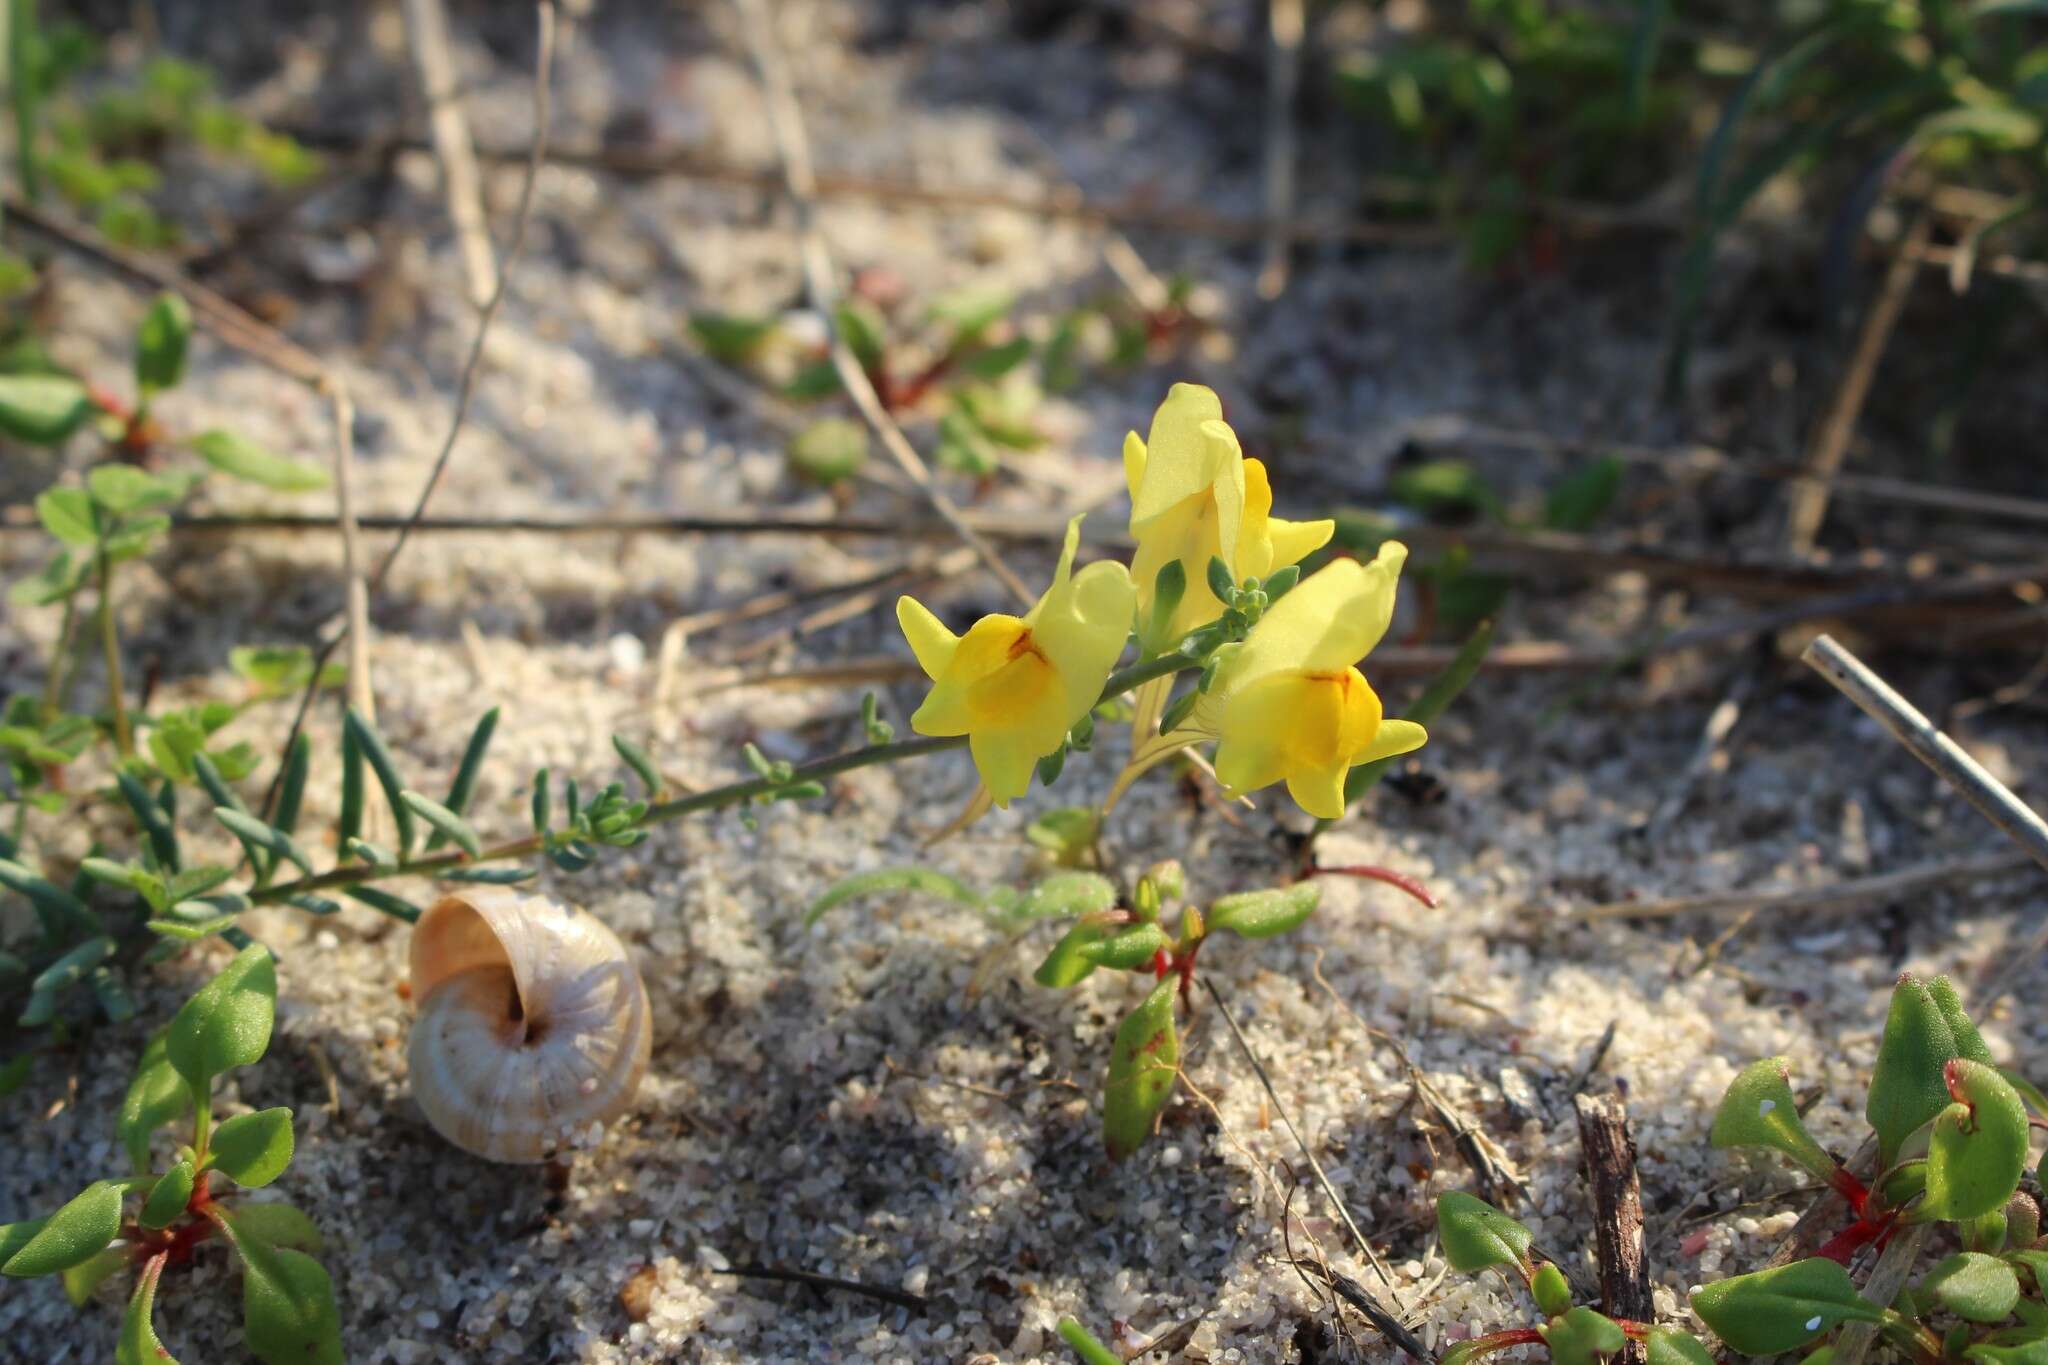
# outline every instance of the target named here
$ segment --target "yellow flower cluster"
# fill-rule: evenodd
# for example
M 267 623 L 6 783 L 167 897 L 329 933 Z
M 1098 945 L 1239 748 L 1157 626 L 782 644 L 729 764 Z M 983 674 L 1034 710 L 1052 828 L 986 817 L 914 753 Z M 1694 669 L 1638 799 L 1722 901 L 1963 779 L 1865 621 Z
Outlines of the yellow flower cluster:
M 1094 705 L 1134 629 L 1143 658 L 1162 654 L 1227 611 L 1207 583 L 1210 560 L 1221 559 L 1235 582 L 1267 578 L 1325 545 L 1335 529 L 1330 521 L 1294 523 L 1271 517 L 1272 495 L 1262 463 L 1245 457 L 1213 391 L 1179 383 L 1156 412 L 1147 440 L 1127 435 L 1123 457 L 1133 505 L 1130 529 L 1137 547 L 1130 567 L 1102 561 L 1073 572 L 1080 518 L 1070 524 L 1053 584 L 1026 616 L 988 615 L 957 637 L 914 598 L 900 598 L 897 618 L 933 688 L 910 725 L 928 736 L 966 736 L 988 797 L 1002 807 L 1024 792 L 1039 760 L 1055 752 Z M 1427 739 L 1420 724 L 1383 717 L 1381 702 L 1356 667 L 1389 627 L 1406 547 L 1388 541 L 1370 565 L 1339 558 L 1301 581 L 1260 616 L 1243 642 L 1220 647 L 1208 688 L 1170 732 L 1155 733 L 1173 678 L 1161 677 L 1136 689 L 1133 754 L 1111 793 L 1112 802 L 1139 773 L 1191 745 L 1215 741 L 1214 771 L 1231 796 L 1283 781 L 1302 808 L 1325 819 L 1342 815 L 1345 777 L 1352 766 L 1416 749 Z M 1185 588 L 1170 611 L 1154 610 L 1161 571 L 1177 562 Z

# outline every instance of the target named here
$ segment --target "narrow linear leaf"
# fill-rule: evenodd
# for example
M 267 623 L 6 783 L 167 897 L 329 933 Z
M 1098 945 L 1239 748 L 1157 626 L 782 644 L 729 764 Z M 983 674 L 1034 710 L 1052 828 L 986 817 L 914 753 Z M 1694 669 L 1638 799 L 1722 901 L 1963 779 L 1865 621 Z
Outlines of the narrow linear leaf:
M 337 844 L 345 849 L 362 833 L 365 793 L 365 765 L 362 747 L 353 728 L 345 724 L 342 733 L 342 787 L 337 823 Z
M 500 717 L 500 708 L 492 707 L 480 719 L 472 731 L 446 799 L 442 804 L 450 811 L 459 816 L 466 815 L 473 794 L 474 786 Z M 448 836 L 437 828 L 429 838 L 426 847 L 430 850 L 439 846 Z
M 227 807 L 215 807 L 215 819 L 243 842 L 245 847 L 260 848 L 293 863 L 309 876 L 314 870 L 310 859 L 289 835 L 244 812 Z
M 615 733 L 612 737 L 612 744 L 620 756 L 641 780 L 651 798 L 657 797 L 663 789 L 663 783 L 650 757 L 638 745 Z
M 30 1002 L 19 1018 L 24 1027 L 41 1027 L 54 1017 L 57 997 L 83 979 L 113 953 L 115 946 L 112 939 L 102 935 L 88 940 L 65 953 L 47 967 L 30 984 Z
M 400 792 L 400 800 L 436 831 L 452 841 L 473 860 L 482 856 L 481 841 L 473 828 L 456 813 L 416 792 L 408 790 Z
M 294 739 L 286 757 L 272 820 L 274 826 L 288 834 L 295 833 L 302 805 L 303 794 L 310 769 L 311 741 L 302 731 Z
M 328 487 L 329 475 L 318 466 L 277 455 L 238 433 L 216 428 L 202 433 L 191 441 L 191 447 L 208 465 L 230 476 L 283 492 L 317 491 Z
M 898 890 L 913 890 L 940 897 L 969 908 L 981 906 L 984 899 L 980 893 L 954 878 L 931 869 L 918 866 L 880 870 L 844 879 L 819 896 L 804 912 L 802 923 L 807 927 L 814 925 L 826 912 L 846 901 L 860 896 Z
M 125 771 L 117 771 L 116 780 L 121 794 L 145 832 L 158 864 L 169 871 L 177 871 L 181 865 L 176 832 L 164 810 L 136 777 Z
M 162 1345 L 153 1328 L 153 1304 L 159 1278 L 167 1257 L 160 1253 L 146 1263 L 124 1316 L 115 1356 L 116 1365 L 178 1365 Z
M 440 871 L 437 875 L 440 880 L 491 885 L 513 885 L 532 880 L 538 875 L 538 870 L 530 867 L 459 867 Z
M 100 918 L 75 896 L 17 862 L 0 860 L 0 885 L 21 894 L 31 902 L 46 937 L 57 942 L 64 942 L 83 934 L 98 934 L 103 928 Z
M 423 913 L 421 908 L 395 895 L 374 887 L 352 885 L 343 887 L 343 894 L 387 915 L 409 924 L 417 921 Z
M 344 727 L 354 733 L 364 758 L 374 773 L 392 811 L 397 830 L 400 858 L 409 858 L 414 846 L 415 827 L 412 809 L 403 798 L 405 788 L 384 740 L 374 727 L 354 709 L 349 709 Z

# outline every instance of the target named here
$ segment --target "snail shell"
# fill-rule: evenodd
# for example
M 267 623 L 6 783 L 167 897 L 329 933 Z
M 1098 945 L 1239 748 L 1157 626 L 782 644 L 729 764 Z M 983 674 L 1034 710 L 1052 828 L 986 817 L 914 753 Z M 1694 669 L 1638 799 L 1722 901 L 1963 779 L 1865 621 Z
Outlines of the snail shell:
M 642 980 L 621 940 L 593 916 L 543 897 L 501 888 L 476 888 L 443 897 L 416 924 L 410 947 L 411 984 L 420 1007 L 408 1050 L 414 1094 L 431 1124 L 459 1148 L 497 1162 L 537 1162 L 595 1123 L 608 1122 L 631 1104 L 650 1057 L 650 1009 Z

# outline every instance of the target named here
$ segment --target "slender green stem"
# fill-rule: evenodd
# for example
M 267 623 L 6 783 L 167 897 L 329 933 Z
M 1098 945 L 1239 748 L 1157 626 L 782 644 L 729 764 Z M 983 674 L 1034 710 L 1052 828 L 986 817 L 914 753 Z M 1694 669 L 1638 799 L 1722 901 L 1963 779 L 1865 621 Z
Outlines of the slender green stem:
M 195 1167 L 203 1167 L 209 1153 L 208 1146 L 211 1134 L 211 1114 L 210 1093 L 195 1096 L 194 1135 L 193 1146 Z
M 967 744 L 967 736 L 925 737 L 860 748 L 795 766 L 785 779 L 757 777 L 651 805 L 633 828 L 640 828 L 697 813 L 724 808 L 769 795 L 791 784 L 823 779 L 857 769 L 961 748 Z M 534 835 L 485 848 L 479 857 L 470 858 L 457 849 L 388 865 L 345 866 L 249 892 L 251 903 L 277 903 L 299 895 L 411 875 L 429 875 L 461 866 L 523 858 L 544 851 L 543 837 Z M 1171 654 L 1139 663 L 1110 676 L 1097 703 L 1111 699 L 1156 678 L 1200 666 L 1201 659 Z
M 62 709 L 64 686 L 69 669 L 68 665 L 76 621 L 76 591 L 65 597 L 56 640 L 52 647 L 42 700 L 42 717 L 45 724 L 53 721 Z
M 133 753 L 133 740 L 125 704 L 119 645 L 112 612 L 112 566 L 104 539 L 98 548 L 97 556 L 99 584 L 98 621 L 107 677 L 107 686 L 118 751 L 125 758 Z

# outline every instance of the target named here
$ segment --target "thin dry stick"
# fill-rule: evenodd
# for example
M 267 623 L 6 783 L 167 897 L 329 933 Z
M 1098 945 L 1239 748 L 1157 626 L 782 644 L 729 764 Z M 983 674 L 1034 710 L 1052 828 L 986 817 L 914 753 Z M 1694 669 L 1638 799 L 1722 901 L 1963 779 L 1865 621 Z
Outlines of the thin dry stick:
M 347 683 L 350 704 L 367 719 L 374 721 L 375 712 L 370 660 L 371 630 L 369 616 L 369 593 L 363 574 L 363 551 L 353 500 L 353 406 L 345 384 L 336 374 L 322 383 L 331 403 L 335 435 L 334 478 L 336 497 L 336 515 L 342 539 L 345 592 L 346 638 L 348 642 Z
M 842 384 L 862 416 L 907 477 L 913 481 L 934 511 L 973 549 L 1020 602 L 1029 604 L 1035 597 L 932 480 L 929 469 L 886 410 L 867 375 L 841 334 L 836 321 L 837 296 L 833 266 L 817 221 L 815 179 L 801 113 L 783 55 L 768 0 L 734 0 L 742 18 L 782 164 L 784 192 L 796 217 L 801 261 L 810 303 L 831 330 L 831 360 Z
M 1909 230 L 1904 249 L 1891 261 L 1878 296 L 1865 317 L 1849 364 L 1825 419 L 1819 426 L 1805 458 L 1805 472 L 1814 479 L 1829 479 L 1839 471 L 1880 363 L 1918 273 L 1916 251 L 1926 244 L 1932 225 L 1932 215 L 1922 211 Z M 1829 493 L 1825 483 L 1804 482 L 1788 489 L 1786 544 L 1794 554 L 1808 554 L 1812 549 L 1828 507 Z
M 1354 1222 L 1345 1203 L 1333 1186 L 1278 1095 L 1262 1063 L 1248 1041 L 1211 978 L 1204 975 L 1202 981 L 1245 1056 L 1252 1066 L 1273 1106 L 1301 1151 L 1324 1193 L 1336 1210 L 1355 1244 L 1373 1267 L 1384 1285 L 1391 1287 L 1393 1282 L 1375 1251 Z
M 404 0 L 403 10 L 410 46 L 428 111 L 429 127 L 441 172 L 449 216 L 454 229 L 472 304 L 482 309 L 497 289 L 497 271 L 482 203 L 481 179 L 452 61 L 447 20 L 441 0 Z M 536 131 L 536 144 L 545 138 L 545 129 Z
M 1294 111 L 1299 84 L 1305 26 L 1305 0 L 1269 0 L 1269 37 L 1266 84 L 1265 137 L 1265 211 L 1268 227 L 1257 288 L 1262 299 L 1275 299 L 1285 290 L 1288 276 L 1289 237 L 1286 225 L 1292 214 L 1295 194 L 1296 138 Z
M 2044 868 L 2048 868 L 2048 823 L 1890 686 L 1830 636 L 1820 635 L 1808 646 L 1801 658 L 1878 722 L 1909 751 L 1957 791 Z
M 1912 1274 L 1932 1230 L 1931 1225 L 1923 1223 L 1908 1228 L 1885 1247 L 1861 1291 L 1863 1298 L 1882 1307 L 1890 1305 Z M 1830 1365 L 1860 1365 L 1878 1338 L 1879 1324 L 1854 1321 L 1846 1325 L 1834 1348 Z
M 1952 886 L 1987 877 L 2011 873 L 2029 865 L 2025 855 L 2007 852 L 1925 864 L 1894 872 L 1778 892 L 1730 892 L 1647 901 L 1620 901 L 1584 907 L 1571 911 L 1572 918 L 1592 920 L 1665 918 L 1695 914 L 1718 917 L 1739 916 L 1756 910 L 1771 913 L 1843 913 L 1937 887 Z
M 459 381 L 450 429 L 410 516 L 399 527 L 397 537 L 363 590 L 361 614 L 356 613 L 355 576 L 351 575 L 350 612 L 342 634 L 329 638 L 316 650 L 312 674 L 303 691 L 281 752 L 288 753 L 297 739 L 317 694 L 322 666 L 344 639 L 350 640 L 351 660 L 362 654 L 367 678 L 368 601 L 380 588 L 424 511 L 449 461 L 466 416 L 487 333 L 502 302 L 511 268 L 523 247 L 537 179 L 546 157 L 555 30 L 554 0 L 540 0 L 536 7 L 538 31 L 534 101 L 535 133 L 503 273 L 478 320 L 475 337 Z M 262 811 L 267 815 L 278 795 L 284 767 L 281 762 L 263 802 Z M 360 704 L 353 683 L 355 670 L 351 668 L 351 704 Z M 345 554 L 354 555 L 347 545 L 348 529 L 344 524 Z
M 1617 1094 L 1589 1095 L 1574 1096 L 1583 1157 L 1589 1182 L 1594 1212 L 1603 1309 L 1608 1315 L 1641 1322 L 1654 1322 L 1655 1310 L 1644 1246 L 1643 1217 L 1635 1145 L 1628 1126 L 1625 1107 Z M 1633 1344 L 1619 1359 L 1640 1362 L 1643 1358 L 1640 1346 Z

